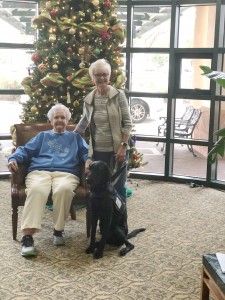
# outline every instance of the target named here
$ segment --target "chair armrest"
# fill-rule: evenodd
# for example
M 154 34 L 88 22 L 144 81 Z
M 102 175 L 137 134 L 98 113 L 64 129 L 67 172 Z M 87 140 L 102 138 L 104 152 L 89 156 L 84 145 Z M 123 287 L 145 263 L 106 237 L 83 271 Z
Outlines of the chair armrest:
M 19 195 L 18 185 L 17 182 L 17 173 L 13 173 L 15 174 L 12 174 L 11 179 L 11 192 L 12 198 L 14 195 L 14 197 Z
M 163 123 L 164 125 L 167 121 L 167 117 L 162 116 L 158 118 L 160 119 L 159 120 L 163 121 Z
M 21 187 L 25 185 L 25 178 L 27 174 L 27 169 L 28 165 L 26 164 L 18 164 L 18 170 L 17 172 L 12 174 L 11 177 L 11 193 L 13 194 L 17 194 Z
M 163 121 L 162 122 L 159 126 L 159 127 L 162 126 L 166 125 L 167 121 L 167 117 L 165 117 L 161 116 L 160 118 L 159 116 L 159 120 Z
M 80 176 L 80 186 L 84 188 L 86 192 L 89 192 L 89 190 L 86 180 L 85 165 L 83 162 L 81 169 L 80 174 L 79 178 Z
M 83 200 L 85 199 L 87 205 L 87 203 L 89 198 L 89 194 L 90 192 L 88 186 L 86 182 L 85 165 L 83 164 L 81 169 L 80 176 L 80 183 L 76 189 L 75 191 L 76 203 L 79 204 L 83 204 Z

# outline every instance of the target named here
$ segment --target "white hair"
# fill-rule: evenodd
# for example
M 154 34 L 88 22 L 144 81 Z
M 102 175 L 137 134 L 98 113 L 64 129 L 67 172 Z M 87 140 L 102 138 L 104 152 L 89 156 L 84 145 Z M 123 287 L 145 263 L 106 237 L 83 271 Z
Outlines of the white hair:
M 90 65 L 89 70 L 89 74 L 91 77 L 93 81 L 94 77 L 94 71 L 95 71 L 100 68 L 102 68 L 106 69 L 109 74 L 110 77 L 111 73 L 111 67 L 107 60 L 103 59 L 99 59 L 97 60 Z
M 52 119 L 53 120 L 55 112 L 58 110 L 63 110 L 65 112 L 66 120 L 69 121 L 71 117 L 71 114 L 68 108 L 64 105 L 60 103 L 55 104 L 57 105 L 52 106 L 50 110 L 48 111 L 47 116 L 51 123 Z

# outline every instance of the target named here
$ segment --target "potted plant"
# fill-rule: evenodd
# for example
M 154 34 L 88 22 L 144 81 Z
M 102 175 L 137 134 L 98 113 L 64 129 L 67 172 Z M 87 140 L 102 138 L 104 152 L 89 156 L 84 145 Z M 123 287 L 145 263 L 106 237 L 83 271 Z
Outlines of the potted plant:
M 209 159 L 210 157 L 210 162 L 213 163 L 216 161 L 217 155 L 219 155 L 222 157 L 224 157 L 225 151 L 225 128 L 222 128 L 222 129 L 215 131 L 214 134 L 219 138 L 217 142 L 213 145 L 213 147 L 208 154 Z M 225 73 L 223 72 L 216 71 L 212 71 L 209 67 L 205 66 L 200 66 L 200 67 L 204 73 L 202 73 L 210 79 L 211 79 L 215 81 L 221 86 L 224 88 L 225 88 Z

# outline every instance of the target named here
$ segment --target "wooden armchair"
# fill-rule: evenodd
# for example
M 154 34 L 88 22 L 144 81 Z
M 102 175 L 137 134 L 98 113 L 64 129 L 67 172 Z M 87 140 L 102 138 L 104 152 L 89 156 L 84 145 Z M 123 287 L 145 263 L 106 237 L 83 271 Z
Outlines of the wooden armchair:
M 12 224 L 13 240 L 16 240 L 17 235 L 18 217 L 18 207 L 23 206 L 26 200 L 25 187 L 25 179 L 27 172 L 27 168 L 28 166 L 24 164 L 19 164 L 19 170 L 16 174 L 12 174 L 11 181 L 11 194 L 12 216 Z M 80 177 L 81 181 L 75 192 L 75 195 L 72 202 L 70 210 L 71 217 L 74 221 L 76 218 L 76 214 L 75 210 L 74 205 L 86 205 L 86 225 L 87 237 L 91 236 L 90 235 L 90 212 L 89 193 L 86 187 L 85 180 L 84 167 L 82 173 Z M 31 138 L 41 131 L 50 130 L 52 129 L 52 125 L 49 123 L 38 123 L 34 124 L 18 124 L 14 125 L 16 132 L 16 147 L 25 145 Z M 76 125 L 68 125 L 66 130 L 73 131 Z M 52 199 L 50 194 L 46 205 L 52 205 Z

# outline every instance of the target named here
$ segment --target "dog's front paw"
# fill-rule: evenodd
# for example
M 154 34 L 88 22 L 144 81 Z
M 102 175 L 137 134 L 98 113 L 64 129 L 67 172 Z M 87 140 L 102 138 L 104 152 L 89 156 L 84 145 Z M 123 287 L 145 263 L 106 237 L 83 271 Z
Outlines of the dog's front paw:
M 95 259 L 99 259 L 103 257 L 103 252 L 101 251 L 96 250 L 93 255 L 94 260 Z
M 93 247 L 89 246 L 90 247 L 86 248 L 85 252 L 88 254 L 94 253 L 94 249 L 95 250 Z

